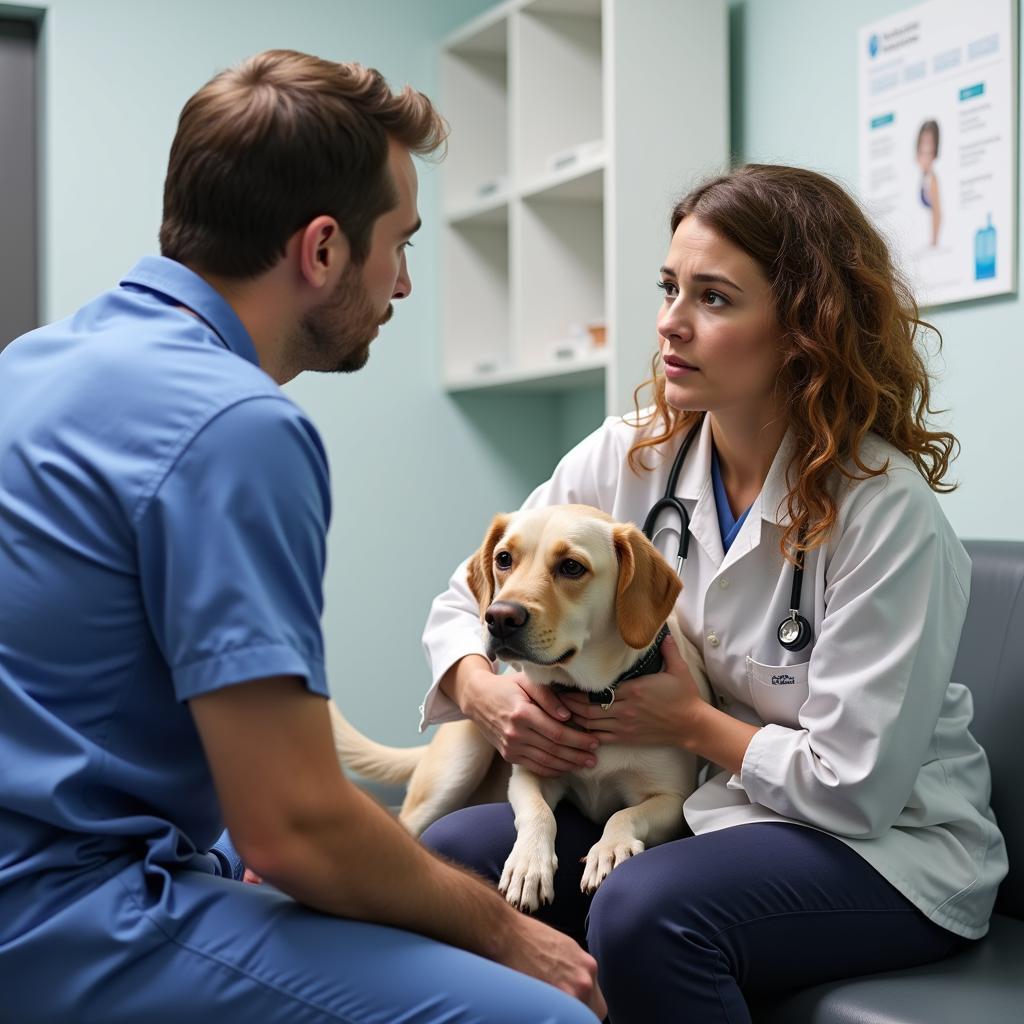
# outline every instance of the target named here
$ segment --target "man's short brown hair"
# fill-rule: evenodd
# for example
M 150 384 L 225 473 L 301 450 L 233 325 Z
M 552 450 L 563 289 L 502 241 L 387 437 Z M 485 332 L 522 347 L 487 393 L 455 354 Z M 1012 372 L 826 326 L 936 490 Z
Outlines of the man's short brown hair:
M 378 71 L 353 63 L 335 63 L 295 51 L 275 50 L 262 52 L 213 78 L 185 103 L 171 148 L 160 237 L 161 253 L 199 271 L 230 278 L 252 278 L 272 266 L 283 256 L 288 237 L 320 214 L 335 217 L 348 241 L 353 261 L 361 264 L 368 254 L 374 221 L 397 204 L 397 194 L 387 167 L 389 136 L 420 156 L 433 152 L 445 141 L 447 126 L 426 96 L 408 87 L 394 94 Z

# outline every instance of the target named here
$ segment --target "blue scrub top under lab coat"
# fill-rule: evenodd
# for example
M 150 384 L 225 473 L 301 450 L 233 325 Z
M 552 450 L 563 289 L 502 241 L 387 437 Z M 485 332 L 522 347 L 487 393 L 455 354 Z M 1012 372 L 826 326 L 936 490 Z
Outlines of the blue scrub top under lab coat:
M 723 551 L 727 552 L 738 534 L 750 510 L 749 506 L 737 518 L 733 514 L 721 474 L 720 462 L 717 449 L 712 446 L 711 457 L 711 473 L 713 489 L 719 526 L 722 539 Z
M 186 700 L 228 685 L 275 675 L 300 676 L 311 691 L 326 696 L 320 616 L 330 497 L 325 453 L 314 427 L 261 369 L 246 329 L 226 301 L 197 275 L 167 258 L 146 258 L 115 288 L 67 319 L 16 339 L 0 355 L 0 836 L 0 944 L 44 924 L 75 898 L 132 861 L 141 860 L 154 882 L 179 867 L 219 873 L 222 861 L 207 852 L 223 827 L 213 783 Z

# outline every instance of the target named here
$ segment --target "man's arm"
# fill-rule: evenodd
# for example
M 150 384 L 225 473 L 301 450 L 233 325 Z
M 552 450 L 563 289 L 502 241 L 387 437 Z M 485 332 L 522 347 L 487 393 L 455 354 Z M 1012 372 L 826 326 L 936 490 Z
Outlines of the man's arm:
M 514 910 L 486 883 L 436 857 L 412 839 L 392 817 L 344 776 L 336 759 L 325 700 L 308 692 L 296 678 L 278 677 L 227 687 L 193 699 L 190 704 L 212 771 L 225 819 L 239 853 L 255 872 L 297 900 L 326 913 L 383 924 L 417 932 L 486 957 L 546 981 L 588 1003 L 603 1017 L 603 1003 L 595 984 L 596 963 L 571 939 Z

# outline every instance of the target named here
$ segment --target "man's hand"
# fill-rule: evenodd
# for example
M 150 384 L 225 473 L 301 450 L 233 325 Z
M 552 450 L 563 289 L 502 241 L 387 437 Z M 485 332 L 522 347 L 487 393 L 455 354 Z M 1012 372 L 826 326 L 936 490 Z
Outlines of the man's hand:
M 596 978 L 597 962 L 571 938 L 526 915 L 517 913 L 518 926 L 510 932 L 508 948 L 498 959 L 507 966 L 546 982 L 585 1003 L 602 1021 L 607 1015 L 607 1008 Z
M 470 655 L 452 668 L 440 685 L 478 727 L 507 762 L 520 765 L 541 776 L 551 777 L 582 767 L 593 767 L 599 739 L 567 724 L 570 712 L 562 700 L 549 687 L 532 683 L 521 673 L 494 675 L 485 659 Z

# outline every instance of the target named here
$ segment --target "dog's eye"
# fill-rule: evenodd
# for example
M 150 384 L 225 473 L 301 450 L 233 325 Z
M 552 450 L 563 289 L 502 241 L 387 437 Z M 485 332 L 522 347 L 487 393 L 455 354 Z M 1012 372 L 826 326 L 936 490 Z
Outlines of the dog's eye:
M 506 570 L 512 567 L 512 557 L 510 553 L 506 551 L 496 553 L 495 560 L 495 564 L 498 569 Z
M 586 572 L 586 568 L 580 563 L 573 559 L 564 559 L 559 566 L 559 573 L 564 576 L 571 578 L 579 578 Z

